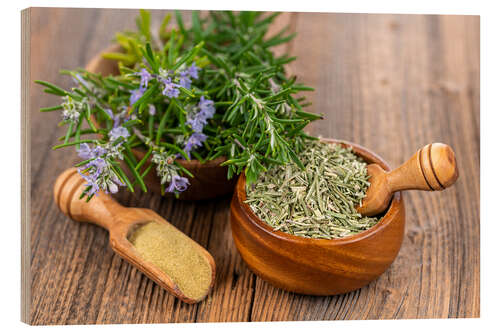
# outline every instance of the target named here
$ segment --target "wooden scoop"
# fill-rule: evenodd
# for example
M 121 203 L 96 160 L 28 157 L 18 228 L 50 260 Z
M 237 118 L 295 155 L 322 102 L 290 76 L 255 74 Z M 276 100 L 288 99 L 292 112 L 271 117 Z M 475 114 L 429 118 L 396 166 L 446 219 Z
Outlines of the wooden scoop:
M 453 150 L 448 145 L 440 143 L 433 143 L 425 146 L 416 152 L 411 158 L 398 168 L 389 172 L 385 171 L 378 164 L 371 164 L 367 167 L 370 177 L 369 181 L 370 183 L 366 195 L 361 204 L 356 210 L 364 216 L 373 216 L 381 213 L 387 208 L 394 192 L 398 191 L 415 189 L 429 191 L 440 191 L 454 184 L 459 175 Z
M 94 196 L 89 202 L 79 198 L 84 188 L 85 181 L 77 172 L 76 168 L 71 168 L 62 173 L 57 179 L 54 188 L 54 199 L 61 210 L 72 219 L 81 222 L 91 222 L 108 230 L 111 248 L 121 257 L 133 265 L 163 288 L 186 303 L 195 303 L 201 301 L 208 293 L 215 283 L 215 263 L 211 255 L 202 247 L 150 209 L 140 208 L 128 208 L 121 205 L 105 193 L 99 192 L 98 196 Z M 176 233 L 176 242 L 182 243 L 198 253 L 206 260 L 211 270 L 211 281 L 205 293 L 195 299 L 187 295 L 179 287 L 169 275 L 152 263 L 144 260 L 128 238 L 135 228 L 149 222 L 154 222 L 167 225 L 170 231 Z

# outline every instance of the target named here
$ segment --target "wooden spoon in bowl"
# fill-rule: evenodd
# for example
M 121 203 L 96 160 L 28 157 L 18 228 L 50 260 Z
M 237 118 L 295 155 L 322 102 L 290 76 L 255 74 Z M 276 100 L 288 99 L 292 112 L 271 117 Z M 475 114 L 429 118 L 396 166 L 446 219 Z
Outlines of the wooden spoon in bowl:
M 54 186 L 54 199 L 61 210 L 72 219 L 81 222 L 91 222 L 108 230 L 111 248 L 121 257 L 133 265 L 163 288 L 186 303 L 195 303 L 204 299 L 214 284 L 215 278 L 215 262 L 211 255 L 197 243 L 150 209 L 140 208 L 128 208 L 121 205 L 105 193 L 100 192 L 88 202 L 84 199 L 79 199 L 84 187 L 85 181 L 77 172 L 76 168 L 72 168 L 65 171 L 58 177 Z M 164 264 L 159 264 L 154 260 L 156 256 L 163 260 L 171 260 Z M 160 235 L 168 235 L 168 240 L 161 239 Z M 141 233 L 139 238 L 139 230 L 147 230 Z M 142 247 L 136 247 L 139 241 Z
M 390 202 L 393 193 L 397 191 L 417 189 L 417 190 L 434 191 L 444 190 L 454 184 L 459 175 L 453 150 L 448 145 L 440 143 L 431 143 L 418 150 L 411 158 L 398 168 L 388 172 L 384 170 L 377 164 L 370 164 L 367 168 L 370 176 L 369 180 L 370 184 L 367 191 L 366 196 L 356 210 L 361 214 L 367 216 L 373 216 L 381 213 L 386 209 Z

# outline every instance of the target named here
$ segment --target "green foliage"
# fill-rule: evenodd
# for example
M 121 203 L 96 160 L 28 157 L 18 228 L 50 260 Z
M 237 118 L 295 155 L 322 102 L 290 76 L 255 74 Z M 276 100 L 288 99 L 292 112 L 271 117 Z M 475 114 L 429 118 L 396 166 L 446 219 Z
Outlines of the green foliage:
M 313 139 L 302 131 L 308 123 L 322 117 L 305 111 L 307 101 L 296 96 L 298 92 L 313 89 L 297 83 L 295 77 L 288 77 L 284 70 L 284 65 L 296 59 L 288 55 L 274 56 L 272 47 L 288 42 L 295 36 L 284 29 L 273 36 L 265 36 L 277 14 L 265 16 L 259 12 L 211 12 L 203 19 L 195 10 L 189 23 L 184 23 L 180 12 L 175 13 L 176 25 L 171 24 L 171 18 L 168 14 L 163 20 L 158 31 L 151 30 L 151 20 L 149 12 L 141 10 L 136 20 L 137 30 L 117 33 L 115 39 L 122 48 L 122 52 L 103 54 L 105 58 L 118 60 L 120 75 L 106 77 L 83 70 L 62 71 L 78 80 L 78 86 L 68 91 L 43 81 L 36 81 L 46 87 L 46 92 L 61 96 L 69 96 L 86 107 L 77 121 L 67 119 L 62 122 L 68 125 L 68 131 L 60 147 L 90 142 L 100 145 L 109 144 L 113 122 L 107 109 L 115 116 L 125 109 L 128 115 L 134 117 L 123 123 L 131 135 L 123 140 L 125 163 L 135 178 L 134 184 L 139 184 L 144 191 L 144 162 L 134 160 L 129 149 L 141 147 L 150 153 L 157 151 L 176 156 L 188 157 L 184 151 L 186 142 L 194 131 L 185 121 L 202 96 L 214 101 L 216 110 L 215 114 L 202 129 L 207 138 L 202 146 L 192 151 L 193 157 L 203 162 L 222 156 L 227 157 L 228 178 L 245 171 L 248 181 L 252 182 L 271 165 L 293 162 L 303 167 L 297 155 L 303 150 L 305 141 Z M 177 75 L 193 63 L 200 68 L 199 79 L 194 79 L 190 89 L 179 87 L 179 96 L 168 98 L 161 91 L 165 87 L 159 78 L 168 71 Z M 141 97 L 129 106 L 130 95 L 140 87 L 140 77 L 135 73 L 146 68 L 154 77 Z M 44 112 L 64 109 L 62 105 L 40 109 Z M 100 139 L 82 140 L 79 136 L 97 135 Z M 123 172 L 113 159 L 113 166 L 120 176 Z M 152 105 L 156 111 L 155 115 L 147 112 Z M 99 126 L 92 124 L 92 117 L 98 122 Z M 86 123 L 89 128 L 82 128 L 82 123 Z M 183 170 L 178 170 L 182 175 L 187 173 Z

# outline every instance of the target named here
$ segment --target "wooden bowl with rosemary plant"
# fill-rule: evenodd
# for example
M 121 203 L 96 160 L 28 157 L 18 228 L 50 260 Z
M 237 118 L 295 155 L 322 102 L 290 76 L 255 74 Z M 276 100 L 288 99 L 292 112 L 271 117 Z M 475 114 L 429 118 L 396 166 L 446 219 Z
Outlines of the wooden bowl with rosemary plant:
M 313 295 L 332 295 L 345 293 L 362 287 L 382 274 L 391 264 L 397 256 L 404 236 L 405 214 L 403 198 L 400 192 L 394 193 L 390 205 L 376 225 L 367 230 L 354 235 L 333 239 L 318 239 L 296 236 L 280 231 L 276 231 L 269 225 L 260 219 L 245 202 L 247 198 L 245 174 L 241 174 L 238 180 L 231 204 L 231 223 L 233 239 L 240 254 L 252 271 L 265 280 L 277 287 L 297 293 Z M 390 170 L 388 164 L 374 153 L 358 145 L 342 141 L 332 140 L 323 140 L 329 143 L 338 143 L 346 147 L 352 147 L 353 151 L 368 163 L 376 163 L 386 171 Z
M 216 159 L 202 163 L 196 159 L 191 160 L 177 159 L 177 162 L 193 174 L 194 177 L 188 177 L 190 185 L 185 191 L 180 193 L 178 199 L 185 200 L 201 200 L 210 199 L 226 195 L 232 193 L 237 180 L 235 176 L 232 180 L 227 180 L 227 167 L 219 166 L 227 159 L 224 157 L 218 157 Z M 110 74 L 117 75 L 119 74 L 118 66 L 116 61 L 101 57 L 105 53 L 111 53 L 120 51 L 120 45 L 113 44 L 95 56 L 86 66 L 86 70 L 93 73 L 99 73 L 105 76 Z M 144 181 L 148 188 L 154 193 L 161 194 L 160 179 L 155 172 L 150 172 L 145 176 Z M 132 152 L 137 159 L 141 160 L 147 152 L 141 149 L 133 148 Z M 151 156 L 145 166 L 147 168 L 151 163 Z M 174 196 L 170 193 L 165 193 L 164 196 Z M 125 172 L 128 169 L 124 168 Z

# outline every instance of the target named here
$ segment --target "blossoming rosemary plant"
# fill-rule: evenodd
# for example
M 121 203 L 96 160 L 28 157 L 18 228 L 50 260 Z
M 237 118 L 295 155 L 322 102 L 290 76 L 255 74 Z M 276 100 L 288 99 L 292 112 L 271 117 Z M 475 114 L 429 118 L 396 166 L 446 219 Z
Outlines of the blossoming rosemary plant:
M 312 89 L 301 85 L 285 75 L 284 65 L 296 59 L 287 55 L 275 56 L 270 48 L 293 39 L 293 35 L 284 36 L 286 29 L 266 39 L 266 33 L 277 14 L 265 16 L 258 12 L 210 12 L 206 18 L 200 18 L 198 12 L 193 12 L 191 28 L 186 27 L 180 14 L 176 13 L 177 27 L 168 28 L 170 16 L 165 17 L 158 32 L 151 31 L 149 11 L 141 11 L 137 21 L 137 32 L 116 33 L 116 40 L 121 46 L 122 52 L 103 55 L 118 61 L 119 75 L 104 76 L 81 69 L 61 72 L 72 77 L 77 86 L 66 90 L 44 81 L 35 81 L 46 87 L 45 91 L 62 97 L 62 104 L 53 107 L 41 108 L 41 112 L 62 110 L 62 124 L 67 126 L 66 134 L 53 149 L 74 146 L 82 160 L 77 166 L 87 185 L 82 197 L 86 195 L 88 201 L 100 190 L 115 193 L 123 185 L 133 192 L 137 183 L 143 191 L 147 191 L 143 178 L 154 168 L 161 180 L 162 192 L 180 193 L 190 185 L 187 176 L 194 176 L 178 163 L 178 159 L 195 159 L 203 163 L 223 155 L 227 160 L 222 164 L 228 166 L 228 179 L 244 170 L 250 184 L 270 165 L 294 162 L 303 167 L 297 155 L 303 148 L 305 140 L 316 139 L 303 132 L 305 125 L 321 116 L 303 111 L 308 102 L 295 96 L 296 92 Z M 138 161 L 131 152 L 133 148 L 142 149 L 147 153 Z M 127 167 L 134 179 L 129 179 L 122 166 Z M 145 163 L 150 157 L 152 164 Z

